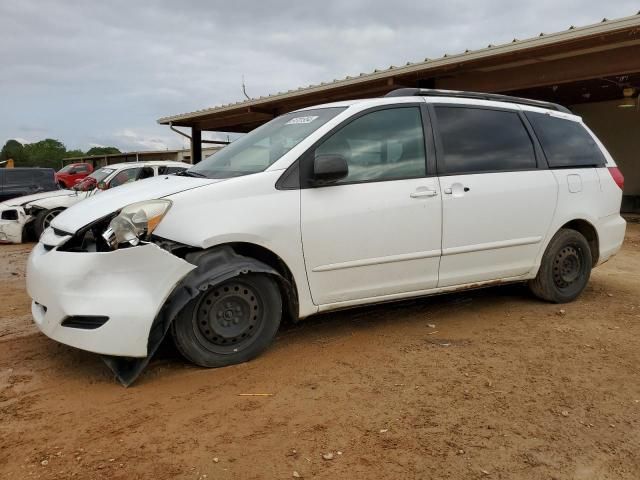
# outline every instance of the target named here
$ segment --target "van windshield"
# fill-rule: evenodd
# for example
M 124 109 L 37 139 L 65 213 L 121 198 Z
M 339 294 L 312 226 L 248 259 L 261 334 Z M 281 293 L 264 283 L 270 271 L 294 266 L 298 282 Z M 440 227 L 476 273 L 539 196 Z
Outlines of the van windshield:
M 316 130 L 345 109 L 342 107 L 331 107 L 285 114 L 274 119 L 235 141 L 186 171 L 185 175 L 205 176 L 209 178 L 229 178 L 262 172 Z

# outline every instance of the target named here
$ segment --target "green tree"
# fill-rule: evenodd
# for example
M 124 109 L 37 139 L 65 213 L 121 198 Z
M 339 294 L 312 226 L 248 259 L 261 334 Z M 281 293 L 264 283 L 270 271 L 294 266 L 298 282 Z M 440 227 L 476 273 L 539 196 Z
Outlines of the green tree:
M 26 155 L 27 159 L 26 163 L 30 166 L 46 167 L 53 168 L 60 168 L 62 159 L 67 155 L 66 147 L 59 140 L 53 139 L 45 139 L 38 142 L 28 144 L 24 146 L 24 151 Z
M 87 151 L 86 155 L 90 156 L 93 155 L 102 155 L 117 154 L 122 152 L 118 149 L 119 148 L 114 147 L 93 147 Z
M 71 157 L 78 157 L 86 155 L 105 155 L 121 153 L 116 147 L 92 147 L 86 154 L 80 149 L 67 150 L 64 144 L 58 140 L 49 138 L 40 141 L 23 145 L 15 139 L 11 139 L 7 141 L 0 151 L 0 162 L 10 158 L 14 159 L 16 167 L 46 167 L 58 169 L 62 164 L 61 159 Z
M 24 151 L 24 147 L 21 143 L 13 139 L 9 139 L 5 144 L 0 152 L 0 161 L 4 161 L 10 159 L 14 159 L 16 166 L 18 166 L 25 163 L 26 155 Z
M 68 150 L 66 153 L 65 158 L 76 157 L 81 157 L 85 155 L 85 154 L 82 150 L 78 149 L 74 149 L 72 150 Z

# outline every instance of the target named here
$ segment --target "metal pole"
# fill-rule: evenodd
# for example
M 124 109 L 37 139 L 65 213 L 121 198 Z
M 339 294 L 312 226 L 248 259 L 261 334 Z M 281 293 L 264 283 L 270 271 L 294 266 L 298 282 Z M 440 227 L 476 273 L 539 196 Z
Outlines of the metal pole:
M 193 126 L 191 132 L 192 133 L 191 138 L 191 158 L 192 164 L 198 164 L 202 159 L 202 143 L 201 130 Z

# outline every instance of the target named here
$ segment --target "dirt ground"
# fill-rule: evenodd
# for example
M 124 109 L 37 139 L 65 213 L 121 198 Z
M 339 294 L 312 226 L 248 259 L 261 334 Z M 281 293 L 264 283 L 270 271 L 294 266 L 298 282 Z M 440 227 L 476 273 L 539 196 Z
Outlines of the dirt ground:
M 622 253 L 594 271 L 588 288 L 577 302 L 561 306 L 542 303 L 532 298 L 522 286 L 500 287 L 315 317 L 283 330 L 268 353 L 247 364 L 214 370 L 192 367 L 167 345 L 132 388 L 120 387 L 97 356 L 55 343 L 37 332 L 31 323 L 28 298 L 24 288 L 24 264 L 31 246 L 0 246 L 0 478 L 163 479 L 251 479 L 300 478 L 543 479 L 640 479 L 640 224 L 630 224 Z M 240 396 L 249 393 L 265 393 L 271 396 Z

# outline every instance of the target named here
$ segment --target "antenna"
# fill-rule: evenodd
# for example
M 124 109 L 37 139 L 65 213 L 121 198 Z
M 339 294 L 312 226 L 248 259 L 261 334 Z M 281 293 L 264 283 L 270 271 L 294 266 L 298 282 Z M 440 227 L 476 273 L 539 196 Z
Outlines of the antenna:
M 244 78 L 244 73 L 242 76 L 242 89 L 243 93 L 247 100 L 251 100 L 251 99 L 248 95 L 246 91 L 246 88 Z

